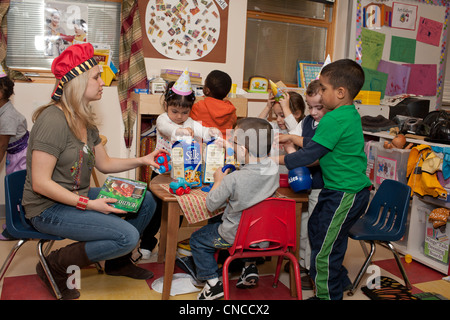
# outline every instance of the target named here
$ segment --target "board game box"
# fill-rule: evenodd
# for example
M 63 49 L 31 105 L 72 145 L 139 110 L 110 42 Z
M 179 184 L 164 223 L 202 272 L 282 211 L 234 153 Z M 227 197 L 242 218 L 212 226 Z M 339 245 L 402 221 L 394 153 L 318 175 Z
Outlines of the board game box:
M 111 198 L 118 199 L 117 203 L 111 203 L 110 205 L 116 208 L 132 213 L 134 213 L 138 211 L 141 205 L 147 189 L 147 185 L 145 182 L 123 178 L 108 176 L 105 181 L 103 185 L 97 198 Z

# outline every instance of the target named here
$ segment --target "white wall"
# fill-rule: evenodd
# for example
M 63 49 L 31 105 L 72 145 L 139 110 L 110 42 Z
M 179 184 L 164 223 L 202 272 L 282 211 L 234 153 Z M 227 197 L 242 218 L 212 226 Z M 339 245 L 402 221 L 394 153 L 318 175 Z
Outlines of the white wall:
M 179 61 L 167 59 L 145 59 L 147 75 L 159 74 L 161 68 L 182 69 L 188 67 L 191 72 L 200 72 L 203 78 L 212 70 L 217 69 L 227 72 L 238 86 L 242 88 L 245 52 L 245 36 L 247 1 L 230 1 L 227 42 L 227 54 L 225 63 L 212 63 L 193 61 Z M 136 157 L 136 146 L 135 141 L 129 150 L 125 146 L 123 135 L 124 130 L 118 97 L 117 87 L 105 87 L 102 99 L 94 104 L 95 110 L 101 122 L 99 126 L 100 133 L 106 136 L 108 140 L 106 147 L 108 154 L 113 157 Z M 39 106 L 48 102 L 53 88 L 53 84 L 21 83 L 16 83 L 14 95 L 11 100 L 15 106 L 27 119 L 29 130 L 32 125 L 31 118 L 33 111 Z M 345 58 L 346 46 L 346 35 L 348 1 L 340 0 L 338 4 L 337 24 L 334 59 Z M 257 97 L 261 102 L 249 102 L 249 116 L 257 116 L 265 104 L 266 95 Z M 2 216 L 2 205 L 4 205 L 4 180 L 5 168 L 4 161 L 0 165 L 0 216 Z M 134 170 L 120 176 L 128 177 L 134 177 Z M 100 183 L 104 182 L 104 176 L 98 173 Z

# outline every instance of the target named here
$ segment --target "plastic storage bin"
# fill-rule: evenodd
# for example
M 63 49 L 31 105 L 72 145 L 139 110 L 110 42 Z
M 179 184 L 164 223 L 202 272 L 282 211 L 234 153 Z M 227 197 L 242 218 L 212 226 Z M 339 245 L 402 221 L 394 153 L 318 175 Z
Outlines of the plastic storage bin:
M 424 247 L 424 254 L 428 256 L 445 264 L 449 264 L 449 256 L 450 234 L 450 222 L 444 227 L 438 228 L 434 228 L 432 222 L 428 221 L 429 216 L 428 212 L 427 216 Z
M 374 184 L 377 189 L 384 179 L 390 179 L 398 181 L 407 184 L 407 179 L 406 175 L 408 158 L 409 158 L 410 149 L 406 150 L 402 149 L 385 149 L 382 142 L 377 142 L 376 151 L 375 161 L 374 176 Z

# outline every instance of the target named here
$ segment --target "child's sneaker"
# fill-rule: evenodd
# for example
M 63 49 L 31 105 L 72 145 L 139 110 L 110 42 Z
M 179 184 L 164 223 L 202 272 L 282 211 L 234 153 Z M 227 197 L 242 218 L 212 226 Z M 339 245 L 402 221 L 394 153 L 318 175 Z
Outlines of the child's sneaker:
M 207 280 L 205 284 L 205 285 L 201 292 L 200 293 L 197 298 L 199 300 L 216 300 L 222 298 L 223 298 L 224 294 L 222 281 L 218 281 L 215 285 L 211 287 Z
M 259 279 L 258 270 L 255 264 L 252 264 L 242 269 L 243 270 L 236 285 L 237 288 L 245 289 L 246 288 L 250 288 L 254 287 L 257 283 Z

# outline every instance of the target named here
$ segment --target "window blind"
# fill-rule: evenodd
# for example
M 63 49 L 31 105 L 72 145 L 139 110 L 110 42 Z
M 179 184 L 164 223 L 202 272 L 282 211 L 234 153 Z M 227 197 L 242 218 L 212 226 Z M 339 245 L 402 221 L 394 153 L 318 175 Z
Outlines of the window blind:
M 246 47 L 245 62 L 244 79 L 247 80 L 252 76 L 263 76 L 274 81 L 281 80 L 287 84 L 297 84 L 297 60 L 321 62 L 325 61 L 327 30 L 326 28 L 263 20 L 251 19 L 247 19 Z
M 271 0 L 248 0 L 247 10 L 261 11 L 262 12 L 296 16 L 307 18 L 311 18 L 325 20 L 325 5 L 320 3 L 315 3 L 310 1 L 300 0 L 279 0 L 275 1 Z
M 9 10 L 7 16 L 7 28 L 8 35 L 6 64 L 11 68 L 49 70 L 54 57 L 46 56 L 42 47 L 42 43 L 44 35 L 45 17 L 45 8 L 46 2 L 43 0 L 11 0 Z M 71 4 L 87 4 L 88 12 L 88 41 L 92 43 L 106 44 L 109 45 L 112 51 L 112 61 L 117 67 L 119 63 L 120 16 L 121 6 L 119 2 L 97 1 L 70 1 Z M 51 1 L 55 3 L 70 3 L 65 1 Z

